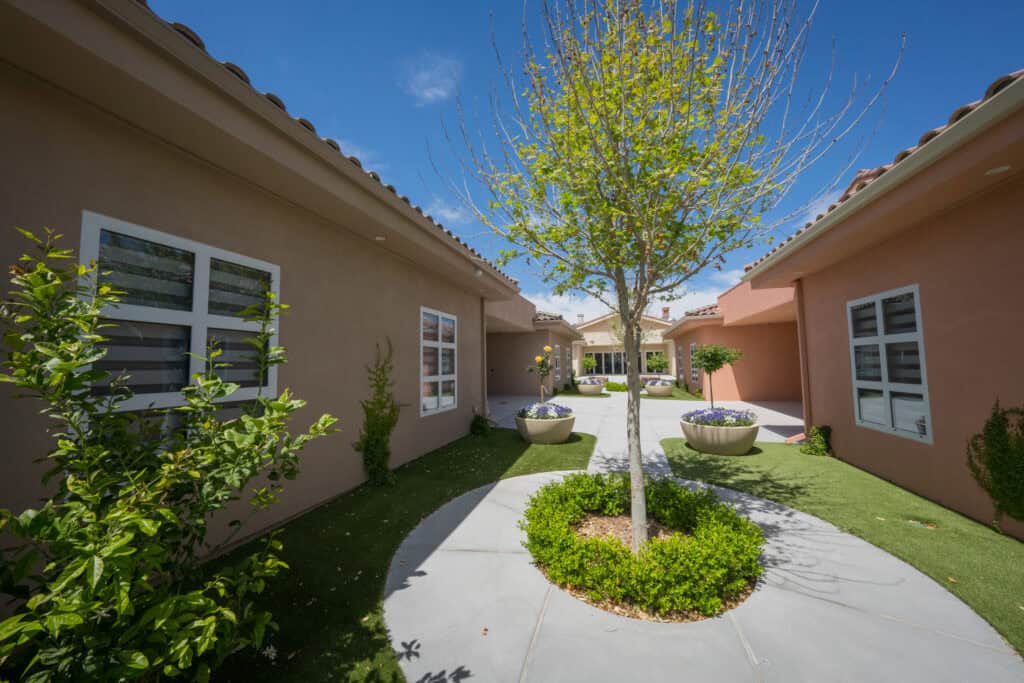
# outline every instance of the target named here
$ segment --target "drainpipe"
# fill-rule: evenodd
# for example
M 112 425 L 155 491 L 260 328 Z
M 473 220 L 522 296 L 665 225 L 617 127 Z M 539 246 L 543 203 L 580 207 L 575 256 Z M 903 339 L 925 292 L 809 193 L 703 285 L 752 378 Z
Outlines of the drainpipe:
M 794 291 L 797 313 L 797 325 L 799 360 L 801 379 L 802 404 L 805 433 L 808 433 L 813 424 L 812 405 L 810 386 L 808 355 L 806 332 L 806 317 L 803 290 L 803 279 L 798 279 L 795 283 Z

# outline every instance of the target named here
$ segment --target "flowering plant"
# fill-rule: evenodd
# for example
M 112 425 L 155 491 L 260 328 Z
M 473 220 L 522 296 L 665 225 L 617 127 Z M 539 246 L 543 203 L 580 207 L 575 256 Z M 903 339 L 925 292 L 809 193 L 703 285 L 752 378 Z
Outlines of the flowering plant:
M 578 385 L 599 385 L 604 383 L 596 377 L 584 377 L 578 379 L 577 382 Z
M 546 344 L 543 348 L 543 354 L 534 357 L 534 365 L 527 367 L 528 372 L 536 372 L 540 377 L 540 385 L 539 387 L 541 404 L 544 400 L 545 388 L 545 382 L 552 369 L 551 357 L 552 347 Z
M 646 381 L 646 386 L 670 386 L 674 385 L 674 381 L 668 379 L 654 378 Z
M 557 419 L 569 417 L 573 414 L 572 409 L 555 403 L 534 403 L 523 407 L 517 413 L 518 417 L 529 419 Z
M 683 420 L 692 424 L 711 426 L 733 427 L 750 426 L 756 424 L 756 417 L 753 411 L 747 410 L 735 410 L 724 408 L 707 408 L 689 412 L 682 415 Z

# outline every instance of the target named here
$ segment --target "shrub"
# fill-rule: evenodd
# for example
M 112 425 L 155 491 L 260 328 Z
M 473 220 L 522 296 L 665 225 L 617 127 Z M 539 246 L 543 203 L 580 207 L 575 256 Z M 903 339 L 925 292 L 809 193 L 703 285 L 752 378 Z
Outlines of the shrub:
M 663 353 L 658 353 L 654 354 L 647 359 L 647 371 L 654 373 L 664 373 L 668 367 L 668 360 Z
M 573 411 L 568 407 L 553 403 L 535 403 L 523 407 L 518 411 L 517 416 L 521 418 L 536 419 L 558 419 L 568 417 L 572 415 Z
M 588 374 L 593 372 L 596 368 L 596 361 L 594 357 L 590 356 L 584 356 L 581 361 L 581 365 L 584 371 Z
M 605 384 L 605 389 L 612 392 L 624 392 L 628 391 L 628 384 L 610 381 Z
M 528 535 L 524 545 L 552 582 L 585 591 L 592 600 L 630 604 L 658 615 L 696 611 L 709 617 L 720 612 L 724 602 L 740 595 L 763 571 L 758 559 L 765 539 L 760 528 L 722 503 L 711 490 L 691 491 L 667 479 L 650 480 L 646 486 L 647 511 L 660 523 L 681 533 L 650 540 L 636 556 L 622 541 L 612 538 L 580 538 L 575 528 L 589 514 L 615 516 L 629 513 L 630 484 L 626 474 L 598 475 L 576 474 L 541 488 L 531 499 L 520 526 Z
M 997 401 L 991 415 L 985 424 L 982 432 L 973 436 L 968 443 L 967 459 L 970 470 L 983 489 L 990 495 L 998 513 L 1007 515 L 1019 520 L 1024 520 L 1024 409 L 1002 409 Z
M 477 436 L 482 436 L 490 433 L 492 426 L 491 420 L 485 415 L 474 412 L 474 413 L 470 426 L 470 433 Z
M 206 369 L 181 391 L 185 406 L 148 414 L 180 417 L 184 427 L 161 435 L 144 416 L 117 409 L 131 395 L 124 377 L 114 379 L 110 393 L 93 392 L 93 384 L 109 377 L 94 365 L 104 357 L 102 311 L 119 300 L 108 284 L 96 283 L 96 266 L 63 266 L 74 254 L 55 245 L 58 236 L 48 231 L 43 239 L 23 231 L 43 252 L 39 257 L 26 255 L 11 269 L 14 288 L 2 309 L 9 352 L 3 381 L 14 383 L 23 394 L 42 401 L 54 438 L 46 478 L 54 495 L 37 510 L 0 511 L 0 528 L 21 541 L 0 554 L 1 590 L 19 600 L 14 615 L 0 623 L 0 659 L 6 672 L 31 681 L 104 681 L 169 677 L 205 681 L 228 655 L 241 648 L 260 646 L 272 615 L 257 608 L 256 599 L 270 579 L 287 567 L 278 557 L 282 545 L 271 534 L 262 548 L 229 568 L 201 567 L 198 556 L 207 550 L 207 522 L 213 514 L 246 495 L 256 512 L 274 503 L 284 480 L 297 476 L 300 452 L 309 441 L 331 433 L 335 418 L 324 414 L 304 434 L 288 434 L 288 420 L 305 403 L 284 392 L 278 397 L 259 396 L 240 418 L 222 420 L 217 406 L 239 387 L 218 377 L 220 349 L 209 350 Z M 261 371 L 286 360 L 283 348 L 269 346 L 273 320 L 283 307 L 269 295 L 266 304 L 245 309 L 246 318 L 260 323 L 252 341 Z M 256 477 L 269 483 L 250 488 Z
M 394 476 L 389 466 L 390 450 L 390 437 L 397 424 L 401 407 L 394 398 L 392 377 L 393 367 L 393 349 L 389 338 L 386 353 L 382 354 L 379 343 L 376 348 L 376 358 L 374 364 L 367 367 L 371 396 L 368 400 L 361 401 L 364 417 L 363 425 L 359 440 L 353 444 L 353 448 L 362 454 L 368 480 L 375 485 L 385 485 L 393 482 Z
M 805 442 L 801 445 L 800 450 L 802 453 L 819 456 L 826 456 L 832 454 L 830 439 L 831 435 L 831 426 L 812 426 L 808 434 Z
M 693 410 L 683 414 L 682 419 L 689 423 L 698 425 L 734 427 L 751 426 L 756 423 L 756 416 L 754 412 L 749 410 L 739 410 L 716 408 Z

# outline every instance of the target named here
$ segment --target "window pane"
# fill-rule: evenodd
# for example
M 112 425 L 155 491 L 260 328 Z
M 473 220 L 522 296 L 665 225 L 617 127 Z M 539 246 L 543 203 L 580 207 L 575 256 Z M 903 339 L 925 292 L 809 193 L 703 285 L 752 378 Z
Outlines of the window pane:
M 436 376 L 439 374 L 438 359 L 438 349 L 435 347 L 422 347 L 422 376 Z
M 865 337 L 876 336 L 878 333 L 878 326 L 874 302 L 851 307 L 850 311 L 854 337 Z
M 423 382 L 421 390 L 421 395 L 423 411 L 435 411 L 438 407 L 438 382 Z
M 178 391 L 189 382 L 189 362 L 190 328 L 182 326 L 121 321 L 104 321 L 116 324 L 100 330 L 101 334 L 109 340 L 102 345 L 107 348 L 107 356 L 93 364 L 95 368 L 111 373 L 111 379 L 93 384 L 93 394 L 106 394 L 110 392 L 109 380 L 123 374 L 128 376 L 127 385 L 135 394 L 170 392 Z
M 438 334 L 439 320 L 437 315 L 424 312 L 422 315 L 422 339 L 428 341 L 438 341 Z
M 253 332 L 212 328 L 208 330 L 207 347 L 215 343 L 222 352 L 215 362 L 229 364 L 229 367 L 214 368 L 215 374 L 225 381 L 236 383 L 243 387 L 257 387 L 265 384 L 265 376 L 261 377 L 259 369 L 257 349 L 247 340 L 252 340 Z
M 194 266 L 194 255 L 190 252 L 101 229 L 98 264 L 100 273 L 99 280 L 123 292 L 120 296 L 121 303 L 177 310 L 191 310 Z
M 440 408 L 450 407 L 455 405 L 455 381 L 450 380 L 441 382 Z
M 271 289 L 271 273 L 217 259 L 211 257 L 210 268 L 210 284 L 208 310 L 210 314 L 238 317 L 242 317 L 241 312 L 246 308 L 253 305 L 262 307 L 266 301 L 266 293 Z
M 882 381 L 880 352 L 878 345 L 863 345 L 861 346 L 855 346 L 854 351 L 856 378 L 860 380 L 873 381 Z
M 858 388 L 857 392 L 858 400 L 858 409 L 861 421 L 884 425 L 886 424 L 885 415 L 885 406 L 883 392 L 878 390 Z
M 916 331 L 915 301 L 913 293 L 907 293 L 898 296 L 883 299 L 882 306 L 885 334 L 911 333 Z
M 917 342 L 902 342 L 904 343 L 886 344 L 887 365 L 889 382 L 911 384 L 922 384 L 922 378 L 919 349 Z
M 442 337 L 441 341 L 447 343 L 455 343 L 455 336 L 456 324 L 454 319 L 446 317 L 441 317 L 441 333 Z
M 446 375 L 455 375 L 455 349 L 441 349 L 441 368 L 439 374 Z
M 927 415 L 923 396 L 916 394 L 894 392 L 891 396 L 891 402 L 893 421 L 893 425 L 896 429 L 924 436 L 928 434 Z

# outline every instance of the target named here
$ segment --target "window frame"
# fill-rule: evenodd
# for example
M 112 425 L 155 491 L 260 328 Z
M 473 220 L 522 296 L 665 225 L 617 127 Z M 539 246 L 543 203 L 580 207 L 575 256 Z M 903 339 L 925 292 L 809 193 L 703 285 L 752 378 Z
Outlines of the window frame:
M 690 380 L 690 381 L 696 384 L 700 384 L 700 370 L 694 366 L 694 356 L 698 348 L 698 344 L 692 341 L 689 345 Z
M 180 310 L 129 304 L 103 307 L 102 316 L 111 320 L 182 326 L 189 328 L 190 345 L 189 368 L 189 385 L 194 375 L 205 371 L 205 363 L 199 356 L 206 354 L 209 329 L 219 329 L 258 332 L 260 324 L 231 316 L 208 314 L 211 259 L 216 259 L 268 272 L 271 279 L 271 290 L 280 301 L 280 266 L 172 234 L 86 210 L 82 214 L 79 260 L 83 264 L 99 263 L 101 230 L 107 230 L 189 252 L 194 255 L 191 310 Z M 138 394 L 119 402 L 117 411 L 171 408 L 185 405 L 180 391 Z M 217 400 L 217 402 L 237 402 L 254 400 L 260 395 L 277 397 L 278 368 L 272 365 L 267 371 L 266 384 L 255 387 L 241 387 L 231 395 Z M 82 283 L 90 289 L 95 286 L 96 272 L 84 277 Z M 278 326 L 275 323 L 269 346 L 278 346 Z
M 418 358 L 419 376 L 418 392 L 419 414 L 421 418 L 435 415 L 457 409 L 459 393 L 458 378 L 459 365 L 458 358 L 458 349 L 459 327 L 458 316 L 425 306 L 421 306 L 419 312 L 419 354 Z M 423 375 L 423 351 L 425 347 L 438 348 L 438 375 Z M 438 386 L 438 408 L 431 410 L 425 410 L 423 403 L 423 384 L 429 381 L 435 381 Z M 423 318 L 425 313 L 438 316 L 438 337 L 437 342 L 423 339 Z M 451 406 L 441 407 L 442 386 L 444 381 L 454 381 L 454 400 Z M 442 349 L 452 349 L 454 353 L 454 374 L 442 374 Z M 455 333 L 454 342 L 443 342 L 442 322 L 443 318 L 453 319 L 455 326 Z
M 559 344 L 554 344 L 553 352 L 554 350 L 554 378 L 555 382 L 561 382 L 562 377 L 561 366 L 561 348 Z
M 934 443 L 934 426 L 931 415 L 922 316 L 922 304 L 919 285 L 915 284 L 888 290 L 845 302 L 846 309 L 854 420 L 855 425 L 929 445 Z M 913 341 L 917 344 L 921 373 L 921 384 L 913 384 L 889 381 L 887 345 Z M 908 393 L 922 396 L 927 428 L 925 435 L 896 428 L 893 421 L 892 393 Z M 885 299 L 912 293 L 915 307 L 915 332 L 886 334 L 882 305 Z M 857 346 L 877 346 L 879 351 L 881 374 L 881 381 L 857 379 L 856 350 Z M 858 389 L 882 391 L 885 425 L 861 420 Z M 874 303 L 877 331 L 874 336 L 854 337 L 853 308 Z

